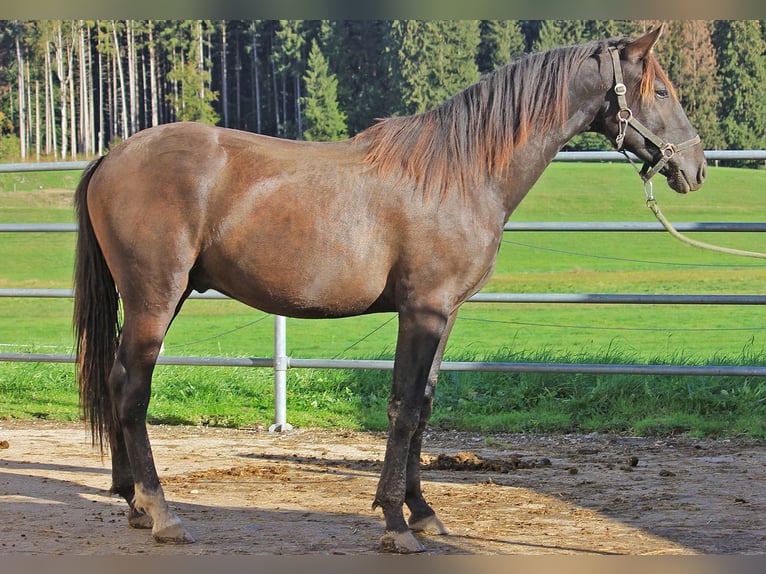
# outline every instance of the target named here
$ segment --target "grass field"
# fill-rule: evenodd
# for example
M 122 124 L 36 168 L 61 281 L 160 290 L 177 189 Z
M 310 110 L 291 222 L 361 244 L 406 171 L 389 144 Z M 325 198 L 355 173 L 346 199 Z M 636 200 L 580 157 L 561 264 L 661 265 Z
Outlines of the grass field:
M 763 312 L 760 307 L 609 305 L 466 304 L 461 312 L 447 351 L 447 359 L 538 360 L 576 362 L 704 363 L 766 364 Z M 531 375 L 474 375 L 450 373 L 440 383 L 434 422 L 454 428 L 561 431 L 574 429 L 666 432 L 672 429 L 721 434 L 764 434 L 765 387 L 759 380 L 649 379 L 642 377 L 562 377 Z M 663 233 L 506 233 L 494 275 L 485 292 L 763 294 L 766 288 L 766 265 L 757 260 L 715 254 L 686 246 Z M 638 178 L 626 164 L 552 164 L 515 214 L 511 221 L 652 221 Z M 157 420 L 235 424 L 268 424 L 272 408 L 269 370 L 159 367 L 150 411 Z M 288 411 L 291 423 L 383 428 L 388 373 L 294 371 L 289 374 Z M 230 301 L 189 301 L 166 338 L 166 354 L 270 357 L 272 350 L 272 320 L 263 314 Z M 678 197 L 659 180 L 655 194 L 670 221 L 762 221 L 766 171 L 711 168 L 708 182 L 698 193 Z M 390 314 L 321 321 L 288 320 L 288 353 L 294 357 L 390 357 L 395 343 L 396 321 Z M 0 234 L 0 287 L 71 287 L 73 234 L 17 234 Z M 1 416 L 77 417 L 71 366 L 0 364 Z M 0 350 L 71 351 L 71 300 L 0 299 Z M 0 175 L 0 222 L 71 222 L 70 198 L 78 173 Z M 696 233 L 693 237 L 742 249 L 766 251 L 766 238 L 758 234 Z

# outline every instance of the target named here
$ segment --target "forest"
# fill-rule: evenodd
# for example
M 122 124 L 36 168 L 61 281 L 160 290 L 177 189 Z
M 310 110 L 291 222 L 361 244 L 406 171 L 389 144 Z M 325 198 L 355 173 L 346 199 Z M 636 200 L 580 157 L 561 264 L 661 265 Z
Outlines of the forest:
M 423 112 L 526 52 L 621 35 L 636 36 L 658 22 L 647 20 L 136 20 L 0 20 L 0 161 L 52 161 L 88 158 L 102 153 L 139 130 L 164 123 L 191 120 L 292 139 L 333 140 L 354 135 L 382 117 Z M 656 48 L 657 57 L 671 77 L 688 116 L 701 135 L 705 149 L 766 149 L 766 20 L 680 20 L 671 22 Z M 608 143 L 599 136 L 585 134 L 570 142 L 570 149 L 607 149 Z

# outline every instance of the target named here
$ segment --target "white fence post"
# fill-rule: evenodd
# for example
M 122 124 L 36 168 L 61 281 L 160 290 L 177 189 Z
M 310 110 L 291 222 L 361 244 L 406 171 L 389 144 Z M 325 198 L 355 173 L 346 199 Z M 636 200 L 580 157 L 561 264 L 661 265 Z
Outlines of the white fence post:
M 288 359 L 286 351 L 286 317 L 275 314 L 274 319 L 274 422 L 269 428 L 269 432 L 283 432 L 291 430 L 294 427 L 286 422 L 286 384 L 288 364 Z

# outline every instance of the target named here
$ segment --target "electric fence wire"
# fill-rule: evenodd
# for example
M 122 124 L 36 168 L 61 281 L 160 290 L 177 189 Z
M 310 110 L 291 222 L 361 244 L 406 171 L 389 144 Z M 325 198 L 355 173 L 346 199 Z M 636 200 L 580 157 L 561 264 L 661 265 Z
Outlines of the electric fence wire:
M 473 317 L 467 317 L 460 315 L 458 320 L 489 323 L 536 327 L 551 328 L 594 330 L 633 331 L 637 331 L 666 332 L 670 331 L 677 332 L 740 332 L 761 331 L 766 330 L 766 327 L 691 327 L 687 328 L 683 327 L 629 327 L 611 326 L 579 325 L 529 322 L 481 318 Z
M 690 263 L 666 261 L 648 260 L 644 260 L 601 255 L 570 251 L 537 245 L 519 242 L 503 239 L 502 243 L 508 244 L 520 247 L 580 257 L 635 263 L 684 267 L 706 267 L 717 268 L 736 267 L 741 268 L 745 267 L 750 268 L 761 268 L 766 267 L 766 264 L 737 264 L 699 263 Z
M 183 343 L 175 343 L 169 346 L 172 349 L 188 347 L 213 340 L 221 338 L 255 325 L 263 321 L 272 315 L 264 314 L 264 315 L 254 320 L 226 331 L 214 335 Z

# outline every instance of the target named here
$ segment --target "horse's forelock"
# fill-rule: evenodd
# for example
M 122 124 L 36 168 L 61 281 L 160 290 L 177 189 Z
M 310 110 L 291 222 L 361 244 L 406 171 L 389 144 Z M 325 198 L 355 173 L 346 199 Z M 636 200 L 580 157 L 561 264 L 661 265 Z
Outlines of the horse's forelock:
M 668 90 L 671 96 L 678 101 L 677 93 L 673 84 L 656 58 L 653 53 L 649 53 L 643 63 L 643 71 L 639 93 L 643 103 L 654 97 L 654 84 L 656 79 L 660 80 Z

